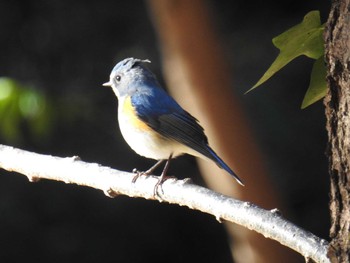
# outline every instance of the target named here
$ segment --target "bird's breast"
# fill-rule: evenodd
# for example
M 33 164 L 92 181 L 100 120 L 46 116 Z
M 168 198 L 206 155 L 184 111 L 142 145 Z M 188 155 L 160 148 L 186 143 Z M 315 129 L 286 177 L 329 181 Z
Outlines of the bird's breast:
M 132 104 L 129 96 L 124 98 L 119 98 L 118 115 L 118 119 L 121 132 L 125 140 L 134 151 L 140 155 L 145 157 L 159 160 L 160 159 L 167 159 L 172 152 L 175 155 L 179 155 L 181 151 L 177 148 L 183 147 L 176 142 L 170 139 L 164 137 L 155 131 L 137 116 L 136 110 Z
M 140 131 L 138 132 L 150 132 L 153 130 L 147 124 L 138 117 L 136 110 L 132 104 L 131 100 L 130 96 L 119 102 L 120 103 L 119 110 L 119 121 L 121 117 L 124 125 L 129 126 L 133 129 L 138 130 Z

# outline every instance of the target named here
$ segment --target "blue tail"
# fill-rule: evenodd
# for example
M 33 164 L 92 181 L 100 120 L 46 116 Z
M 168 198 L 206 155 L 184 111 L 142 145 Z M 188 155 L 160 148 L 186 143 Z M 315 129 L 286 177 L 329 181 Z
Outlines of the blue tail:
M 225 170 L 231 175 L 235 178 L 235 179 L 240 185 L 244 186 L 243 182 L 242 181 L 232 170 L 211 148 L 207 145 L 207 150 L 209 151 L 210 155 L 211 156 L 206 156 L 215 162 L 219 167 Z

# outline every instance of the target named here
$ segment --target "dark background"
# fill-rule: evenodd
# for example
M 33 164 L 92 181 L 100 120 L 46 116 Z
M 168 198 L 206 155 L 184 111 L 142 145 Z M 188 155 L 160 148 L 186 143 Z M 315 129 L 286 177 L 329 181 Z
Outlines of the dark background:
M 79 155 L 83 160 L 130 171 L 135 167 L 145 169 L 154 162 L 137 156 L 123 141 L 117 125 L 117 101 L 112 91 L 101 86 L 109 77 L 110 72 L 116 62 L 126 57 L 148 58 L 152 61 L 151 68 L 161 78 L 160 53 L 145 1 L 39 1 L 0 0 L 0 76 L 6 76 L 35 87 L 45 93 L 53 110 L 50 120 L 51 130 L 41 139 L 27 131 L 25 122 L 21 128 L 22 140 L 10 141 L 0 137 L 0 142 L 37 152 L 61 156 Z M 104 196 L 102 192 L 87 188 L 46 181 L 30 184 L 25 177 L 0 170 L 0 261 L 5 262 L 16 262 L 27 260 L 38 262 L 190 262 L 232 262 L 224 228 L 211 216 L 173 205 L 125 197 L 110 199 Z M 322 22 L 326 22 L 329 3 L 324 1 L 238 1 L 209 1 L 219 33 L 224 41 L 228 59 L 231 64 L 236 92 L 243 104 L 269 167 L 270 173 L 290 210 L 289 219 L 323 238 L 327 238 L 329 229 L 327 160 L 324 154 L 326 143 L 324 108 L 321 101 L 304 110 L 299 109 L 309 81 L 312 61 L 305 58 L 298 58 L 261 87 L 247 95 L 243 94 L 259 79 L 278 53 L 271 43 L 272 38 L 300 21 L 307 12 L 317 9 L 321 11 Z M 194 159 L 190 157 L 180 157 L 171 168 L 177 174 L 194 174 L 194 182 L 201 183 Z

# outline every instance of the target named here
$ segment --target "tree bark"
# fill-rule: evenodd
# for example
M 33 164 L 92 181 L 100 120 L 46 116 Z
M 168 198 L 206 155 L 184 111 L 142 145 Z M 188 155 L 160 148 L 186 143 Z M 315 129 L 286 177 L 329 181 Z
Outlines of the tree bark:
M 324 100 L 327 120 L 328 144 L 327 154 L 329 158 L 329 167 L 331 179 L 330 204 L 331 222 L 330 236 L 332 240 L 330 245 L 328 254 L 332 262 L 350 262 L 350 166 L 350 118 L 349 114 L 350 102 L 350 15 L 350 0 L 333 0 L 330 14 L 326 25 L 324 38 L 325 40 L 325 59 L 327 67 L 327 79 L 329 90 Z

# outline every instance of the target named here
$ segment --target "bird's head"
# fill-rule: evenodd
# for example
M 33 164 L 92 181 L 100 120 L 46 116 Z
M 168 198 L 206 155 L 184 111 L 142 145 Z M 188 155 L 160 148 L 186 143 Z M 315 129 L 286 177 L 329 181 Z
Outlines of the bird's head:
M 111 73 L 109 82 L 104 83 L 103 86 L 110 86 L 118 98 L 125 95 L 129 95 L 136 90 L 146 84 L 150 81 L 156 81 L 153 73 L 142 63 L 150 63 L 150 60 L 144 60 L 133 58 L 127 58 L 116 64 Z

